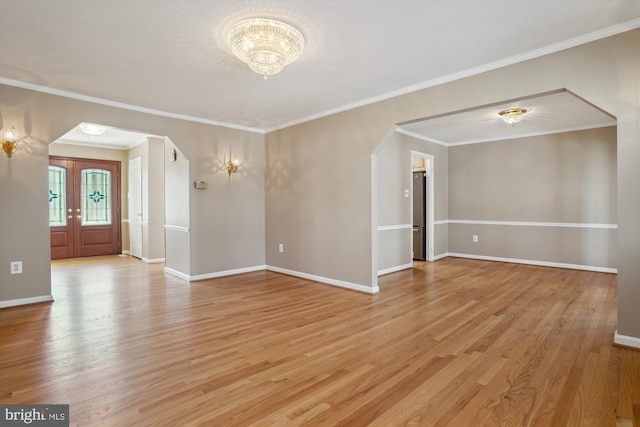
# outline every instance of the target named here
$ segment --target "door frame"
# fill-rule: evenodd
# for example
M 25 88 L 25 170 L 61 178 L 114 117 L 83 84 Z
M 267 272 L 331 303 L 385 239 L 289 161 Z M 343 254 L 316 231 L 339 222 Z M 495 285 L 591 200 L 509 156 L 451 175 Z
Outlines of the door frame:
M 427 230 L 426 253 L 426 261 L 433 261 L 434 257 L 434 217 L 435 207 L 434 187 L 435 167 L 434 156 L 429 154 L 417 151 L 411 150 L 409 161 L 409 170 L 411 175 L 410 184 L 411 185 L 410 194 L 413 194 L 413 157 L 425 159 L 426 171 L 426 187 L 427 197 L 425 197 L 426 226 Z M 410 212 L 413 212 L 413 197 L 411 197 L 410 206 Z M 410 254 L 413 249 L 413 236 L 411 239 Z
M 111 217 L 113 230 L 116 239 L 115 254 L 122 254 L 122 238 L 121 215 L 121 162 L 119 161 L 61 156 L 48 155 L 48 163 L 50 164 L 52 160 L 60 162 L 67 162 L 71 164 L 75 167 L 75 162 L 88 162 L 96 164 L 101 164 L 113 166 L 116 172 L 115 179 L 111 178 L 116 185 L 112 185 L 112 203 Z M 74 229 L 73 238 L 73 252 L 69 257 L 89 256 L 91 255 L 79 255 L 78 248 L 76 248 L 76 243 L 80 237 L 76 235 L 75 231 L 81 231 Z M 75 180 L 75 176 L 71 175 L 70 179 Z M 69 194 L 68 197 L 73 198 L 74 194 Z M 52 232 L 50 226 L 50 233 Z
M 142 156 L 129 159 L 128 168 L 128 206 L 129 228 L 129 251 L 130 255 L 139 259 L 143 259 L 143 246 L 142 213 L 143 202 L 142 169 Z M 138 163 L 139 187 L 137 190 L 139 204 L 138 205 L 140 213 L 134 212 L 132 200 L 134 193 L 132 190 L 132 171 L 135 169 L 131 167 L 133 163 Z M 139 253 L 134 253 L 133 239 L 134 227 L 137 227 L 140 239 L 139 245 L 140 249 Z

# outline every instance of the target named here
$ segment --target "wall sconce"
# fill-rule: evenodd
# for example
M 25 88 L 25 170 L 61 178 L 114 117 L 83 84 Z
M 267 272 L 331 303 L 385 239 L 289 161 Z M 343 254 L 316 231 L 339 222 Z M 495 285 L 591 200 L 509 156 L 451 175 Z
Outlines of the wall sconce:
M 0 131 L 0 137 L 3 149 L 9 158 L 11 158 L 16 149 L 16 144 L 18 137 L 18 133 L 14 126 L 10 128 L 3 128 Z
M 229 160 L 227 164 L 227 169 L 229 176 L 233 173 L 236 173 L 238 169 L 240 162 L 238 159 L 232 159 L 234 160 Z

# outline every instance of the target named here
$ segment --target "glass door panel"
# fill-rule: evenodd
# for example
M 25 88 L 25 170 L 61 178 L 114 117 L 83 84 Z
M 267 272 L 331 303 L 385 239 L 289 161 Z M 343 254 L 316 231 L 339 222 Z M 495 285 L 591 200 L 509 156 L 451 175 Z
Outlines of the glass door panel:
M 67 225 L 67 207 L 66 202 L 67 198 L 66 191 L 66 169 L 58 166 L 49 166 L 49 218 L 50 227 L 63 227 Z
M 81 176 L 81 188 L 82 212 L 82 226 L 101 225 L 106 225 L 111 224 L 111 171 L 100 169 L 83 169 Z

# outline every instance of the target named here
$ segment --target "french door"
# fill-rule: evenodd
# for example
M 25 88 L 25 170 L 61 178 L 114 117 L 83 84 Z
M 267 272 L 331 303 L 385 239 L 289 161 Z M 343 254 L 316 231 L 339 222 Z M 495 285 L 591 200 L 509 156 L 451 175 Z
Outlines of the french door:
M 80 159 L 49 156 L 49 204 L 51 259 L 117 254 L 121 252 L 120 223 L 121 219 L 120 206 L 120 162 L 101 160 Z

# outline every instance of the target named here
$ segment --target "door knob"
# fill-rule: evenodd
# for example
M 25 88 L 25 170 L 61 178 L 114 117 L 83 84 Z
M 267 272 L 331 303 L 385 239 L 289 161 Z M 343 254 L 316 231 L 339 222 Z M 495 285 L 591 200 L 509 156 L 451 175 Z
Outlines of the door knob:
M 80 208 L 77 208 L 76 211 L 77 212 L 79 213 L 81 210 Z
M 66 218 L 71 219 L 74 217 L 72 215 L 67 215 L 69 216 Z
M 76 218 L 77 219 L 81 219 L 81 215 L 77 215 Z
M 71 207 L 70 209 L 69 207 L 68 212 L 71 213 L 72 211 Z

